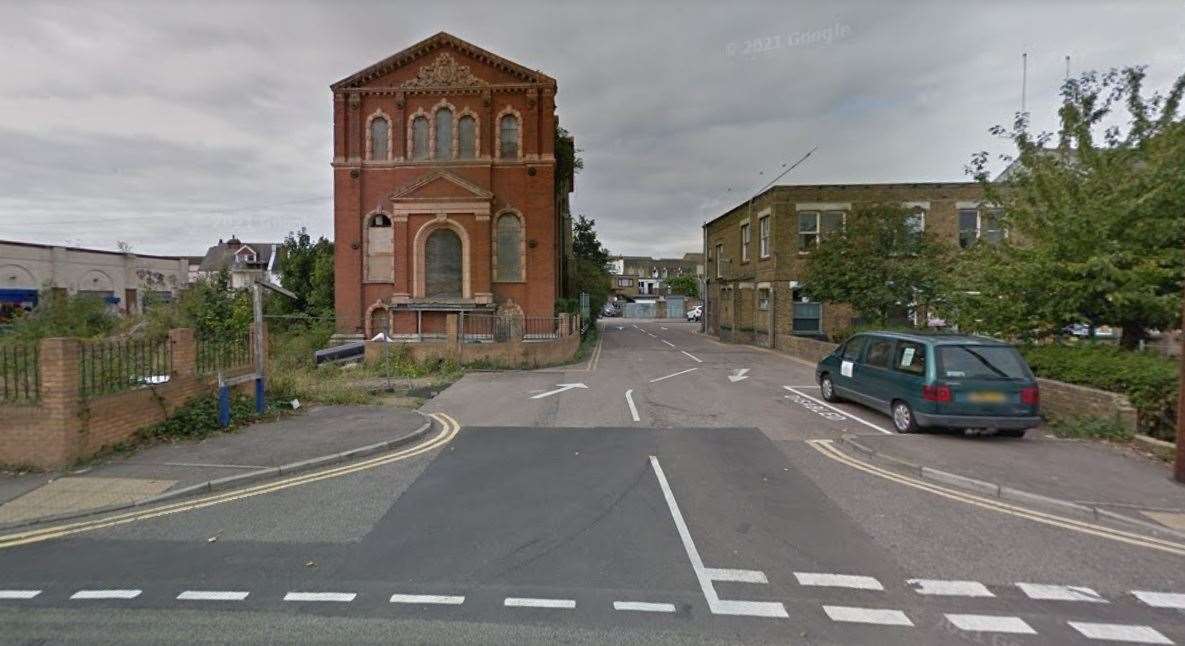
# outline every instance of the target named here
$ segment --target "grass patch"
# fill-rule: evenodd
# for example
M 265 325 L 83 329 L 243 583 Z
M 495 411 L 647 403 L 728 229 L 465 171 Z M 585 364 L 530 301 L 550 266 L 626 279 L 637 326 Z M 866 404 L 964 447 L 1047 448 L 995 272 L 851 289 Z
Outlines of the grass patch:
M 1086 439 L 1097 439 L 1121 442 L 1131 441 L 1134 434 L 1115 419 L 1095 417 L 1078 417 L 1052 420 L 1046 428 L 1056 436 L 1063 438 Z

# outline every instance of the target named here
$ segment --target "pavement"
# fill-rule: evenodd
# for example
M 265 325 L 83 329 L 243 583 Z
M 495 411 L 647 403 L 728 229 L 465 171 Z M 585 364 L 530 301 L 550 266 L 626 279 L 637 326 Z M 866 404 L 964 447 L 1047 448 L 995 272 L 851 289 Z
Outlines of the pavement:
M 1185 643 L 1185 543 L 1105 521 L 1073 518 L 990 499 L 959 487 L 909 476 L 842 449 L 844 437 L 910 448 L 952 470 L 971 462 L 1012 461 L 1024 446 L 1060 455 L 1039 436 L 1017 440 L 889 435 L 885 418 L 845 403 L 832 408 L 816 402 L 812 366 L 760 349 L 716 343 L 679 321 L 605 321 L 601 345 L 580 365 L 534 371 L 469 374 L 422 407 L 436 421 L 426 439 L 368 460 L 245 489 L 63 527 L 0 536 L 0 643 L 576 643 L 1012 644 Z M 1161 501 L 1169 508 L 1183 497 L 1166 488 Z M 1119 472 L 1105 486 L 1122 486 Z

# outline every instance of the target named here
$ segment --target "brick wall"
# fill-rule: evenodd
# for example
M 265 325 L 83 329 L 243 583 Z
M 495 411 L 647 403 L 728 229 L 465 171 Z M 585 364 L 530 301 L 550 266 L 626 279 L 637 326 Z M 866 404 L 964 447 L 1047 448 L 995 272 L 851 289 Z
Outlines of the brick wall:
M 534 368 L 558 364 L 571 360 L 580 347 L 579 318 L 560 315 L 560 337 L 554 340 L 526 341 L 515 339 L 502 342 L 480 343 L 461 343 L 457 332 L 456 315 L 449 315 L 446 326 L 447 334 L 445 340 L 432 342 L 395 343 L 366 341 L 364 360 L 368 363 L 380 362 L 386 353 L 405 352 L 413 361 L 420 362 L 441 359 L 455 361 L 460 364 L 483 362 L 500 368 Z

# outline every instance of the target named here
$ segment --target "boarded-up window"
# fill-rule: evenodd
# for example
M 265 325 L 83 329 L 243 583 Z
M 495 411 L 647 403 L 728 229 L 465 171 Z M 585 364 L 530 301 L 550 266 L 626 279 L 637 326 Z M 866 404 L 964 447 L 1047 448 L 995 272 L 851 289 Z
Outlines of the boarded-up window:
M 462 159 L 472 159 L 476 157 L 476 120 L 470 116 L 464 116 L 458 121 L 459 157 Z
M 417 116 L 412 123 L 412 160 L 423 160 L 428 159 L 429 143 L 429 124 L 427 118 L 422 116 Z
M 504 115 L 500 121 L 500 159 L 517 159 L 519 155 L 518 146 L 518 140 L 519 124 L 517 118 L 512 115 Z
M 367 243 L 366 276 L 367 281 L 393 282 L 393 230 L 390 219 L 384 214 L 375 214 L 368 219 L 367 226 Z
M 370 129 L 371 145 L 371 160 L 388 160 L 388 149 L 389 127 L 387 120 L 381 117 L 377 117 L 371 121 Z
M 452 158 L 453 112 L 445 107 L 436 112 L 435 117 L 435 158 L 439 160 L 447 160 Z
M 496 257 L 496 281 L 522 281 L 522 227 L 519 218 L 512 214 L 504 214 L 498 218 L 496 229 L 497 236 Z
M 438 229 L 429 235 L 425 245 L 425 296 L 441 298 L 462 297 L 462 249 L 461 240 L 455 232 L 449 229 Z

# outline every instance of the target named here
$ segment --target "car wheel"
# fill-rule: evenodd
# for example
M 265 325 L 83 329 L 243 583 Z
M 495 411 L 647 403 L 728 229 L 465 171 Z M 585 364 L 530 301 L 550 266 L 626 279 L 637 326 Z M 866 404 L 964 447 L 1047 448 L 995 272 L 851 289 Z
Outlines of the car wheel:
M 1027 429 L 1006 429 L 1002 430 L 997 430 L 996 434 L 1002 437 L 1015 438 L 1020 438 L 1024 436 Z
M 820 386 L 822 397 L 826 402 L 837 402 L 840 398 L 835 393 L 833 382 L 829 374 L 824 374 L 820 380 Z
M 915 433 L 920 430 L 915 417 L 911 408 L 906 402 L 898 400 L 892 404 L 892 417 L 894 426 L 899 433 Z

